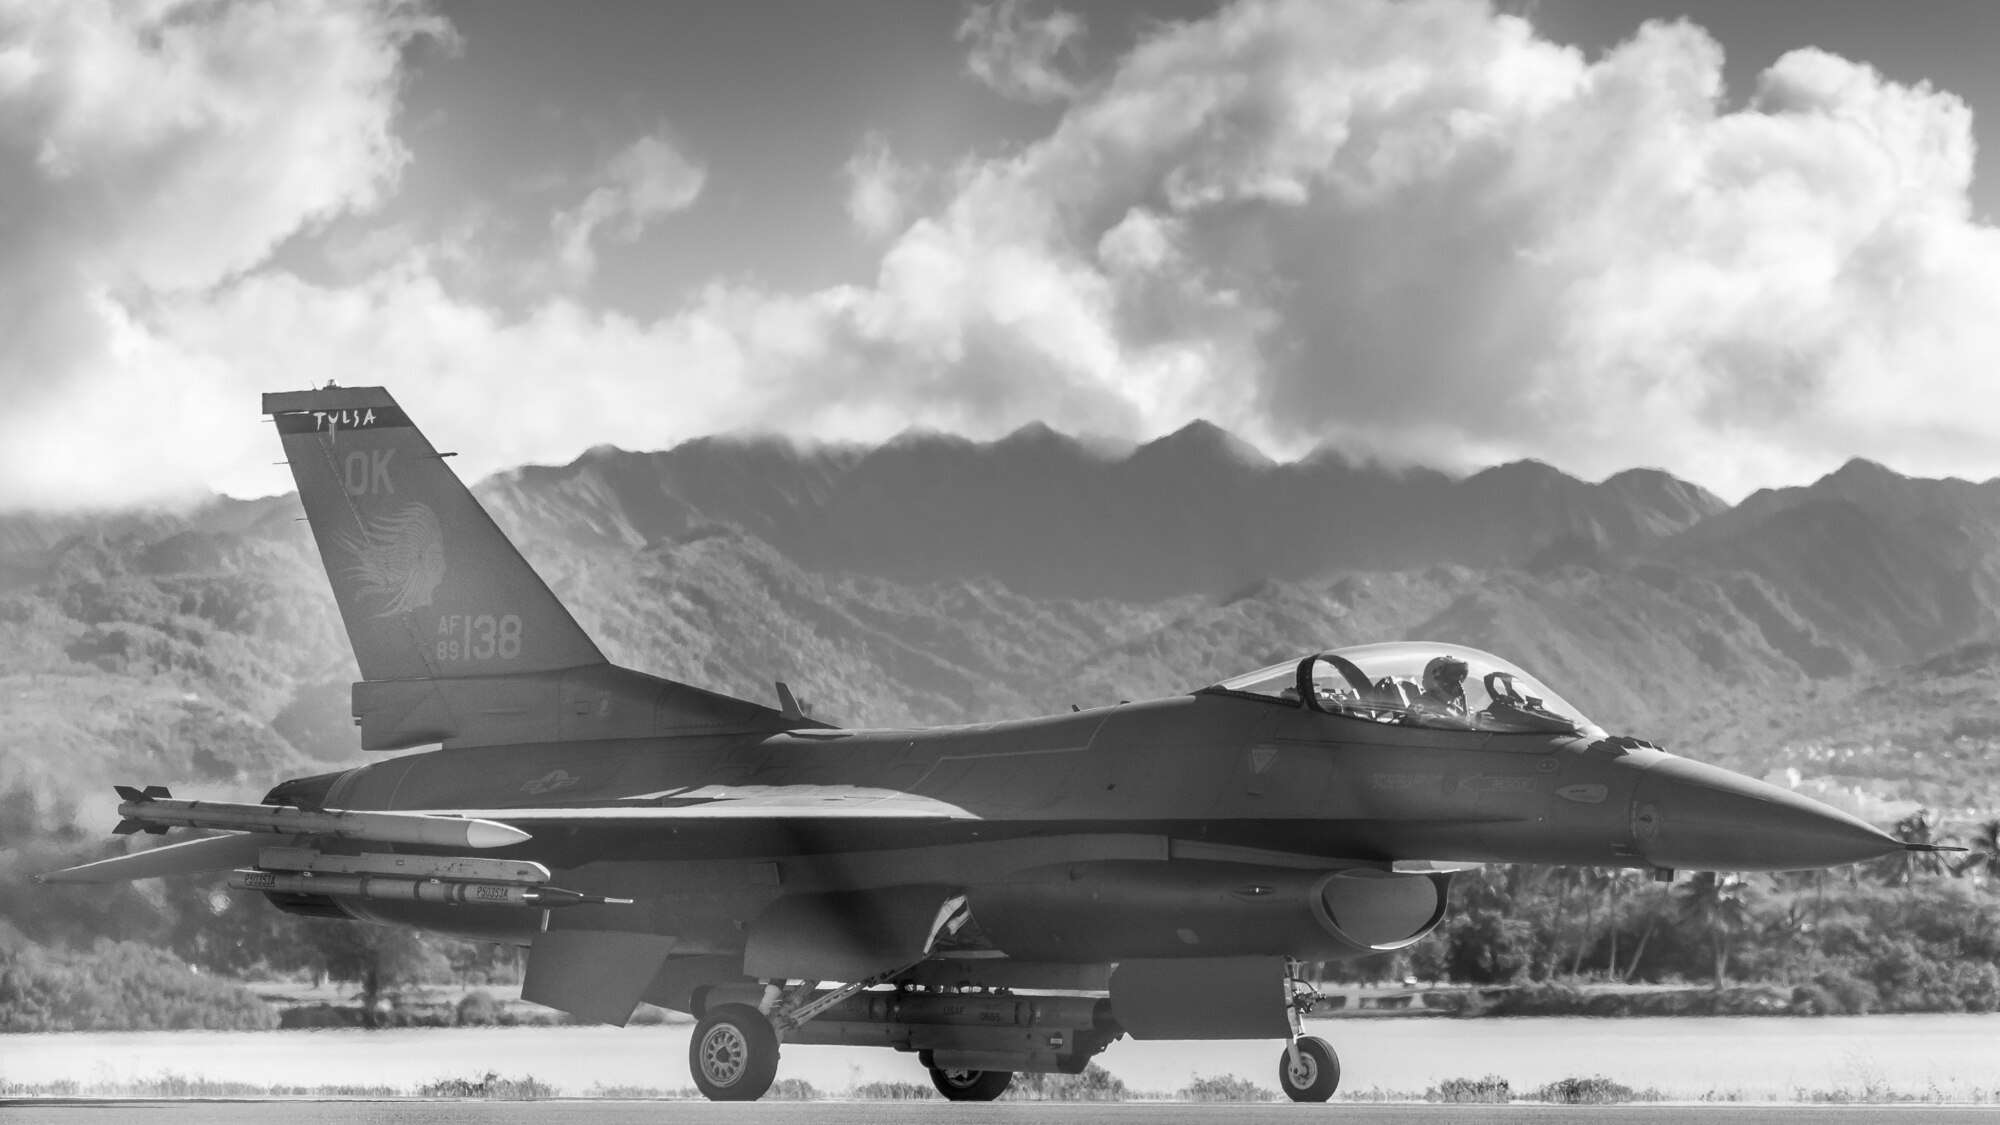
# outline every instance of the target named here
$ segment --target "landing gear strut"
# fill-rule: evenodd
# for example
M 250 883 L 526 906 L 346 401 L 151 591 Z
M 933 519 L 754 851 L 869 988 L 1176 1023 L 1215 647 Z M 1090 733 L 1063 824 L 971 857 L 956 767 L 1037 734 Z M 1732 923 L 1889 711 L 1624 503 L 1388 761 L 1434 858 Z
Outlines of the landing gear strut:
M 1279 1060 L 1279 1079 L 1281 1088 L 1291 1100 L 1299 1102 L 1324 1102 L 1330 1099 L 1339 1085 L 1340 1069 L 1337 1055 L 1326 1041 L 1318 1037 L 1299 1037 L 1288 1047 Z
M 1279 1082 L 1286 1095 L 1295 1102 L 1324 1102 L 1329 1100 L 1339 1085 L 1340 1069 L 1337 1055 L 1323 1038 L 1303 1036 L 1303 1019 L 1320 1001 L 1317 988 L 1303 978 L 1301 964 L 1294 961 L 1287 964 L 1287 988 L 1290 994 L 1289 1016 L 1292 1038 L 1279 1061 Z
M 1009 1087 L 1014 1075 L 1012 1071 L 972 1070 L 930 1067 L 929 1072 L 933 1084 L 946 1099 L 956 1101 L 994 1101 Z
M 715 1101 L 754 1101 L 768 1091 L 775 1077 L 779 1058 L 779 1040 L 769 1020 L 752 1005 L 732 1003 L 720 1005 L 706 1013 L 697 1024 L 690 1041 L 690 1067 L 695 1084 L 704 1096 Z

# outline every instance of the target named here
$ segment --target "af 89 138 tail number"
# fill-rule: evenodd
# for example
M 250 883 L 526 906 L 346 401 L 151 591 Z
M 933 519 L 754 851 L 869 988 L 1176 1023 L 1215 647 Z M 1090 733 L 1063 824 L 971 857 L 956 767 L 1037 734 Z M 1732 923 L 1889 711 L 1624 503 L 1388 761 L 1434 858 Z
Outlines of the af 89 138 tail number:
M 522 623 L 519 615 L 463 614 L 440 615 L 435 654 L 437 659 L 443 661 L 466 661 L 511 660 L 519 656 L 522 642 Z

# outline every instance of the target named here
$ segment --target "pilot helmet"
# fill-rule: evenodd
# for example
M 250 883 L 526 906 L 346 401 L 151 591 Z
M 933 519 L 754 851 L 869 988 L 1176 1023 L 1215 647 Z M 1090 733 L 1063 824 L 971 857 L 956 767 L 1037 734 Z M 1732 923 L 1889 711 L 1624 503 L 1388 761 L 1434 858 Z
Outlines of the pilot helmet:
M 1463 683 L 1469 671 L 1467 663 L 1460 658 L 1446 655 L 1432 658 L 1425 666 L 1423 678 L 1423 689 L 1444 697 L 1461 696 L 1463 692 Z

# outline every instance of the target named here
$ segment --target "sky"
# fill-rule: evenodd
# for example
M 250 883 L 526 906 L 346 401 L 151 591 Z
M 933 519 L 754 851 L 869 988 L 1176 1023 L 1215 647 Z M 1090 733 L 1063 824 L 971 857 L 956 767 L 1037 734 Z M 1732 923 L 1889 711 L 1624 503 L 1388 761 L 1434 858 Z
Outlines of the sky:
M 656 450 L 705 433 L 771 430 L 809 440 L 879 442 L 915 428 L 993 439 L 1029 423 L 1130 443 L 1206 418 L 1283 460 L 1317 454 L 1460 471 L 1531 457 L 1592 480 L 1635 465 L 1665 468 L 1734 500 L 1760 487 L 1805 483 L 1859 455 L 1918 476 L 2000 476 L 2000 5 L 1981 0 L 1521 0 L 1237 0 L 1233 2 L 587 2 L 0 0 L 0 510 L 122 506 L 289 490 L 258 394 L 326 384 L 386 385 L 469 478 L 521 463 L 564 463 L 596 444 Z

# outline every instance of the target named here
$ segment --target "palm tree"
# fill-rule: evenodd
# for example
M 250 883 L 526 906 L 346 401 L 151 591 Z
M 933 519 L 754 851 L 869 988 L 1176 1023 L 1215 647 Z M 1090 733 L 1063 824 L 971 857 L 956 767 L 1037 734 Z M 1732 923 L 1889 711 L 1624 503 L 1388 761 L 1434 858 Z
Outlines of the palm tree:
M 1983 883 L 1990 879 L 2000 880 L 2000 819 L 1993 819 L 1985 822 L 1968 841 L 1969 854 L 1953 868 L 1953 874 L 1959 876 L 1971 875 L 1977 881 Z
M 1609 944 L 1606 966 L 1606 979 L 1616 979 L 1619 975 L 1619 939 L 1622 926 L 1621 907 L 1628 889 L 1643 875 L 1630 869 L 1618 868 L 1609 871 L 1604 883 L 1606 898 L 1606 923 Z
M 1558 970 L 1561 940 L 1567 918 L 1568 902 L 1572 888 L 1576 886 L 1579 876 L 1577 869 L 1568 867 L 1550 869 L 1549 876 L 1557 885 L 1558 893 L 1554 914 L 1551 918 L 1546 951 L 1545 970 L 1537 979 L 1550 979 Z
M 1938 849 L 1951 837 L 1939 835 L 1931 810 L 1923 808 L 1899 821 L 1892 831 L 1894 836 L 1905 844 L 1917 847 L 1886 856 L 1876 862 L 1885 883 L 1892 886 L 1912 886 L 1920 875 L 1928 877 L 1944 874 L 1951 869 L 1949 862 Z
M 1613 958 L 1615 962 L 1615 933 L 1616 919 L 1610 916 L 1610 909 L 1615 892 L 1623 876 L 1623 870 L 1591 867 L 1579 870 L 1578 876 L 1585 894 L 1589 896 L 1586 908 L 1585 922 L 1573 955 L 1570 971 L 1572 977 L 1579 975 L 1595 929 L 1596 912 L 1599 898 L 1604 898 L 1607 911 L 1607 925 L 1612 926 L 1613 942 Z
M 1639 897 L 1646 919 L 1646 926 L 1641 933 L 1630 958 L 1622 972 L 1613 963 L 1614 975 L 1625 982 L 1633 979 L 1651 938 L 1656 932 L 1661 914 L 1661 906 L 1671 889 L 1668 885 L 1645 882 L 1638 883 Z
M 1726 983 L 1725 973 L 1731 935 L 1747 926 L 1750 918 L 1744 883 L 1739 877 L 1701 871 L 1679 888 L 1677 913 L 1682 923 L 1709 932 L 1714 958 L 1715 989 L 1720 992 Z

